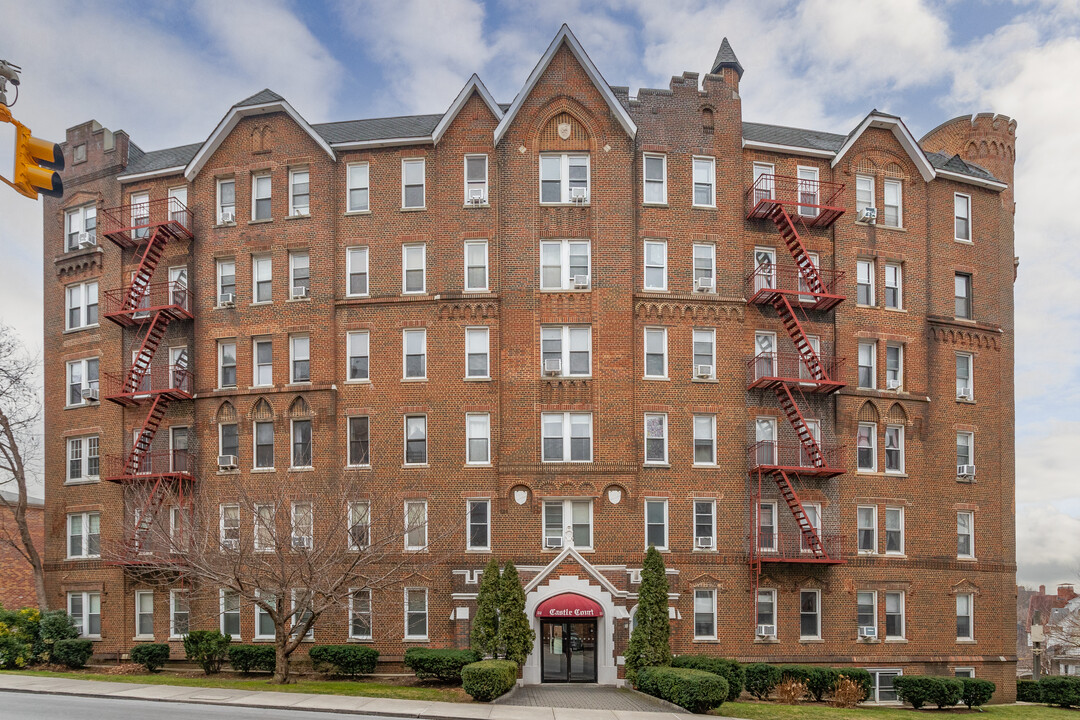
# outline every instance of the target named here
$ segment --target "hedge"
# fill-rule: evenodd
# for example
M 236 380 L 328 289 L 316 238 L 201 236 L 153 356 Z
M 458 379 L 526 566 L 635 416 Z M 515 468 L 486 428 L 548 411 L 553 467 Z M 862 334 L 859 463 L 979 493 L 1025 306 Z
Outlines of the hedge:
M 161 668 L 170 657 L 170 648 L 168 644 L 164 643 L 152 643 L 148 644 L 140 644 L 133 647 L 130 653 L 130 657 L 131 661 L 142 665 L 151 673 L 155 672 Z
M 309 652 L 309 657 L 316 671 L 343 676 L 353 676 L 373 673 L 376 667 L 379 655 L 379 651 L 367 646 L 357 645 L 314 645 Z
M 1062 707 L 1075 707 L 1080 706 L 1080 677 L 1074 676 L 1049 676 L 1042 678 L 1039 682 L 1039 687 L 1041 702 Z
M 464 691 L 478 702 L 490 702 L 512 689 L 516 683 L 518 666 L 515 662 L 508 660 L 483 660 L 465 665 L 460 672 Z
M 960 702 L 963 691 L 963 685 L 960 680 L 953 677 L 943 677 L 912 675 L 902 675 L 894 678 L 893 684 L 899 699 L 908 702 L 917 710 L 927 703 L 933 703 L 939 708 L 951 707 Z
M 673 658 L 671 666 L 678 668 L 688 668 L 711 672 L 725 678 L 729 687 L 727 701 L 732 702 L 739 698 L 746 684 L 746 673 L 744 667 L 735 660 L 704 655 L 681 655 Z
M 0 634 L 0 669 L 23 668 L 33 660 L 31 646 L 21 640 L 13 634 Z
M 1040 685 L 1038 681 L 1021 679 L 1017 679 L 1017 700 L 1023 702 L 1040 703 L 1042 702 Z
M 274 672 L 276 665 L 276 649 L 274 645 L 237 645 L 229 645 L 228 652 L 228 660 L 231 667 L 235 670 L 246 674 L 256 670 Z
M 961 700 L 969 709 L 976 707 L 980 707 L 990 701 L 994 692 L 996 691 L 996 684 L 988 680 L 975 678 L 959 678 L 963 685 Z
M 760 700 L 766 700 L 781 679 L 781 671 L 779 667 L 763 663 L 754 663 L 745 666 L 746 688 L 754 697 Z
M 847 677 L 859 685 L 863 691 L 863 700 L 869 698 L 873 692 L 874 685 L 873 678 L 869 672 L 862 668 L 837 668 L 837 675 Z
M 729 689 L 726 679 L 713 673 L 694 669 L 656 666 L 638 669 L 636 687 L 640 691 L 675 704 L 693 713 L 704 713 L 721 706 L 728 696 Z
M 93 651 L 92 641 L 84 639 L 65 639 L 56 641 L 53 645 L 51 656 L 52 661 L 62 664 L 72 669 L 79 669 L 85 666 Z
M 411 648 L 406 651 L 404 658 L 404 664 L 415 672 L 418 679 L 437 678 L 445 682 L 461 682 L 461 673 L 463 666 L 482 660 L 481 656 L 476 651 L 470 650 Z
M 184 638 L 183 643 L 187 659 L 200 665 L 206 674 L 219 673 L 227 656 L 231 638 L 216 630 L 196 630 L 188 633 Z
M 781 681 L 793 680 L 803 683 L 816 701 L 821 702 L 826 694 L 831 693 L 839 679 L 840 672 L 837 668 L 803 665 L 780 665 Z

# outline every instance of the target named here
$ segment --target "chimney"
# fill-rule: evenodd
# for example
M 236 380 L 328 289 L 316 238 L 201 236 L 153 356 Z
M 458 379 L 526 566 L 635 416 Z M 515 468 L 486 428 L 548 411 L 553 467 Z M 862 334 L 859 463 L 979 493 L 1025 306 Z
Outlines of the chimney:
M 1039 588 L 1039 594 L 1041 595 L 1045 595 L 1046 593 L 1046 586 L 1044 585 L 1040 585 Z
M 1062 599 L 1071 600 L 1075 595 L 1072 584 L 1060 584 L 1057 589 L 1057 596 Z

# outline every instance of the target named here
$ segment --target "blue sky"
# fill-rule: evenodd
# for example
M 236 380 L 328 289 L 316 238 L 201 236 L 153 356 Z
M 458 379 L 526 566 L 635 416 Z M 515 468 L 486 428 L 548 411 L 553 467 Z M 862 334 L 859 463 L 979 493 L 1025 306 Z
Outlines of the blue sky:
M 268 86 L 282 94 L 311 122 L 444 111 L 471 73 L 478 72 L 498 100 L 509 103 L 562 22 L 568 23 L 610 84 L 665 88 L 671 75 L 707 71 L 723 36 L 728 36 L 746 71 L 741 88 L 745 119 L 847 133 L 872 107 L 902 115 L 916 136 L 957 115 L 990 110 L 1018 119 L 1016 250 L 1021 262 L 1017 284 L 1017 488 L 1019 579 L 1026 583 L 1080 581 L 1080 482 L 1075 481 L 1075 447 L 1080 431 L 1080 281 L 1080 237 L 1072 217 L 1044 199 L 1049 192 L 1068 209 L 1080 195 L 1080 175 L 1060 158 L 1080 157 L 1080 98 L 1071 79 L 1080 75 L 1080 0 L 802 0 L 595 0 L 589 3 L 459 0 L 332 1 L 98 0 L 92 2 L 0 0 L 0 57 L 24 66 L 22 94 L 14 113 L 40 136 L 62 140 L 65 128 L 93 118 L 112 129 L 124 129 L 146 150 L 202 141 L 232 103 Z M 0 193 L 0 320 L 14 326 L 34 349 L 41 347 L 41 207 L 10 192 Z M 42 38 L 57 37 L 52 53 L 41 52 Z

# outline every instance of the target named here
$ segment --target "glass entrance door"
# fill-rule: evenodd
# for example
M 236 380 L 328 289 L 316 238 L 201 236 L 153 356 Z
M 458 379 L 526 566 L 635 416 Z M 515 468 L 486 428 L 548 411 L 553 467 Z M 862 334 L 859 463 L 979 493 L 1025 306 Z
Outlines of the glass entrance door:
M 567 622 L 559 620 L 541 620 L 541 632 L 542 654 L 541 660 L 542 682 L 580 682 L 589 683 L 596 682 L 597 676 L 597 620 L 578 622 Z

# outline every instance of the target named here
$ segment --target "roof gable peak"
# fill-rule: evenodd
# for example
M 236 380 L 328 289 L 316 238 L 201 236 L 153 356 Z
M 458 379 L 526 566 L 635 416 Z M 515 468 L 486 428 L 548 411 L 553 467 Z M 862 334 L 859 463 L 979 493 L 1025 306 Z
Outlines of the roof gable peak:
M 727 37 L 724 37 L 713 63 L 711 74 L 719 74 L 722 69 L 727 67 L 734 69 L 740 80 L 744 71 L 743 67 L 737 58 L 731 46 Z
M 284 101 L 283 97 L 267 88 L 264 89 L 245 99 L 235 104 L 234 107 L 240 107 L 256 105 L 272 102 L 280 101 Z
M 864 119 L 849 135 L 831 162 L 831 166 L 835 168 L 867 129 L 874 128 L 890 130 L 916 166 L 924 180 L 928 182 L 936 177 L 936 172 L 922 148 L 899 116 L 889 114 L 873 109 Z
M 473 73 L 441 119 L 432 133 L 433 144 L 437 144 L 457 116 L 471 97 L 474 92 L 478 94 L 493 114 L 497 120 L 501 120 L 504 114 L 502 109 L 493 97 L 477 74 Z

